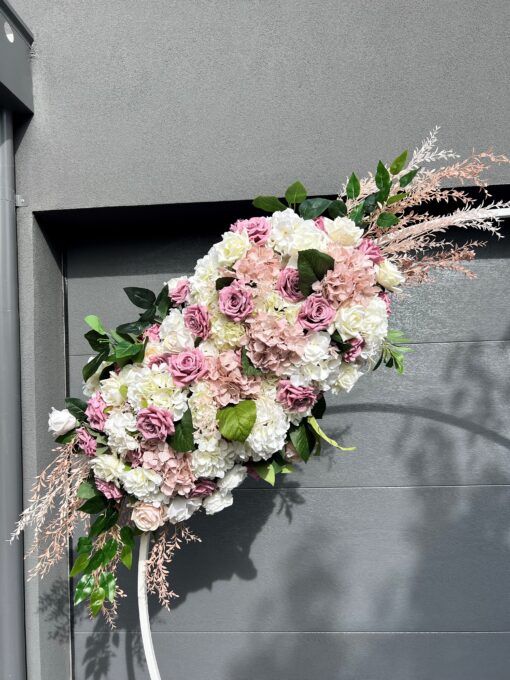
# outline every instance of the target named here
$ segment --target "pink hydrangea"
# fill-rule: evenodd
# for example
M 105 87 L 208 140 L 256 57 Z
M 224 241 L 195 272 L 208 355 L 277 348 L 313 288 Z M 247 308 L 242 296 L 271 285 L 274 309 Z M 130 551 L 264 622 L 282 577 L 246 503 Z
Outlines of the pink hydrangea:
M 96 477 L 95 482 L 96 488 L 109 500 L 113 500 L 117 501 L 122 499 L 124 493 L 116 486 L 114 482 L 107 482 Z
M 301 413 L 305 413 L 315 404 L 318 395 L 312 388 L 305 386 L 299 386 L 295 385 L 289 380 L 282 380 L 278 383 L 276 399 L 283 405 L 285 409 L 291 412 Z
M 154 440 L 164 441 L 167 437 L 175 432 L 175 428 L 172 414 L 168 411 L 159 407 L 151 405 L 146 408 L 142 409 L 138 412 L 136 421 L 138 430 L 144 439 L 149 440 Z
M 329 253 L 336 261 L 333 269 L 327 272 L 320 286 L 321 292 L 336 308 L 347 301 L 364 304 L 370 296 L 376 295 L 379 290 L 376 286 L 376 275 L 372 260 L 360 250 L 333 244 L 327 249 Z
M 220 290 L 219 297 L 219 307 L 221 312 L 231 320 L 237 322 L 243 321 L 253 310 L 253 300 L 251 291 L 248 287 L 236 281 Z
M 331 305 L 326 298 L 319 294 L 312 294 L 306 299 L 301 308 L 298 315 L 298 323 L 304 328 L 311 331 L 318 331 L 326 329 L 334 319 L 337 311 Z
M 264 371 L 273 372 L 280 375 L 289 370 L 300 361 L 306 340 L 300 325 L 291 325 L 287 320 L 265 312 L 259 312 L 256 316 L 248 320 L 248 336 L 247 353 L 254 365 Z
M 207 363 L 204 354 L 198 349 L 190 349 L 170 356 L 169 361 L 169 368 L 175 383 L 178 386 L 185 386 L 193 382 L 198 380 L 207 373 Z
M 380 249 L 372 240 L 367 238 L 363 238 L 357 248 L 357 250 L 363 253 L 375 264 L 382 262 L 384 258 Z
M 84 454 L 89 457 L 94 457 L 96 454 L 97 443 L 95 438 L 88 432 L 86 428 L 81 427 L 76 430 L 77 438 L 77 442 L 79 447 Z
M 197 304 L 189 306 L 184 310 L 183 315 L 185 325 L 192 334 L 197 337 L 206 340 L 210 333 L 210 316 L 206 306 Z
M 254 246 L 248 250 L 244 257 L 240 259 L 235 263 L 234 268 L 239 279 L 247 282 L 268 283 L 273 284 L 280 272 L 281 260 L 270 247 L 258 246 Z
M 290 267 L 288 267 L 281 270 L 276 284 L 276 289 L 284 299 L 293 303 L 298 302 L 304 299 L 304 296 L 299 287 L 299 273 L 297 269 Z
M 231 231 L 238 233 L 246 232 L 250 241 L 257 245 L 264 245 L 267 241 L 270 233 L 271 227 L 269 220 L 264 217 L 256 217 L 249 219 L 236 221 L 230 228 Z
M 149 441 L 144 444 L 143 451 L 141 451 L 141 463 L 144 468 L 160 472 L 168 461 L 174 455 L 172 450 L 166 442 L 160 441 Z
M 342 360 L 346 363 L 353 363 L 359 357 L 361 353 L 365 343 L 362 338 L 353 338 L 349 340 L 351 348 L 342 353 Z
M 235 404 L 244 399 L 257 397 L 260 391 L 260 378 L 243 375 L 241 368 L 241 362 L 240 353 L 229 349 L 228 351 L 221 353 L 216 357 L 211 357 L 209 361 L 209 369 L 207 379 L 210 385 L 212 393 L 218 405 L 223 407 L 229 404 Z
M 160 488 L 163 494 L 170 496 L 176 493 L 180 495 L 187 496 L 192 492 L 195 486 L 195 477 L 191 469 L 190 456 L 186 454 L 178 454 L 172 451 L 172 455 L 159 472 L 163 479 Z
M 183 278 L 176 283 L 176 285 L 169 292 L 169 297 L 176 305 L 185 304 L 187 300 L 189 293 L 189 281 L 187 278 Z
M 99 392 L 96 392 L 88 401 L 85 413 L 92 428 L 93 428 L 99 431 L 103 431 L 107 416 L 105 413 L 106 403 Z
M 154 323 L 143 331 L 142 338 L 147 339 L 151 342 L 159 342 L 160 338 L 159 329 L 160 331 L 160 324 Z

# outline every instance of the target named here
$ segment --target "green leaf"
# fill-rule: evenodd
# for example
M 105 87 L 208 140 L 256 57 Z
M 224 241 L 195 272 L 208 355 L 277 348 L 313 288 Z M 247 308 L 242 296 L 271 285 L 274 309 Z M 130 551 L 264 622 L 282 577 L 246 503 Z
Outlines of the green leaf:
M 297 181 L 287 188 L 285 195 L 285 198 L 290 207 L 301 203 L 305 200 L 307 196 L 307 192 L 304 186 L 299 181 Z
M 303 422 L 289 432 L 289 436 L 292 444 L 303 461 L 307 462 L 313 450 L 315 443 L 315 436 L 306 426 Z
M 89 555 L 85 553 L 81 553 L 83 554 L 79 554 L 75 561 L 74 561 L 72 569 L 70 570 L 69 577 L 75 577 L 80 573 L 85 570 L 89 562 Z
M 364 200 L 363 211 L 365 215 L 371 214 L 377 207 L 379 200 L 379 191 L 371 194 Z
M 118 518 L 118 513 L 113 507 L 108 507 L 105 512 L 99 515 L 91 526 L 89 532 L 89 537 L 93 538 L 99 535 L 113 526 L 117 522 Z
M 106 572 L 101 574 L 99 583 L 105 592 L 105 596 L 109 601 L 113 603 L 115 599 L 116 587 L 116 578 L 114 574 L 110 572 Z
M 243 347 L 241 353 L 241 366 L 243 374 L 247 376 L 255 376 L 262 375 L 263 371 L 257 367 L 253 365 L 251 361 L 248 356 L 246 347 Z
M 117 333 L 122 334 L 126 334 L 138 336 L 150 325 L 148 321 L 140 321 L 131 322 L 120 325 L 116 328 Z
M 325 212 L 329 207 L 331 205 L 332 201 L 328 199 L 317 197 L 319 198 L 314 198 L 308 199 L 302 202 L 299 209 L 299 213 L 303 219 L 313 219 L 319 216 Z
M 245 400 L 238 403 L 238 404 L 226 406 L 218 411 L 218 417 L 219 429 L 223 437 L 230 441 L 237 441 L 244 442 L 248 437 L 256 421 L 256 405 L 254 400 Z
M 104 559 L 104 552 L 102 548 L 100 548 L 91 556 L 85 569 L 85 573 L 91 573 L 98 569 L 99 567 L 103 565 Z
M 390 171 L 392 175 L 398 175 L 405 166 L 408 154 L 408 150 L 404 150 L 401 154 L 394 159 L 390 166 Z
M 137 287 L 125 287 L 124 290 L 130 300 L 134 305 L 143 309 L 148 309 L 155 305 L 156 299 L 154 292 L 148 289 Z
M 334 259 L 327 254 L 314 249 L 299 251 L 298 256 L 299 288 L 304 295 L 309 295 L 312 291 L 312 284 L 323 278 L 328 270 L 334 269 Z
M 326 435 L 320 427 L 317 421 L 313 416 L 310 416 L 306 419 L 316 434 L 329 444 L 334 447 L 340 450 L 345 451 L 353 451 L 357 449 L 354 447 L 348 447 L 348 448 L 340 446 L 337 442 Z
M 412 181 L 421 168 L 419 167 L 410 171 L 401 177 L 399 181 L 400 187 L 403 188 L 409 185 Z
M 175 423 L 175 433 L 169 437 L 169 442 L 172 448 L 176 451 L 184 453 L 193 450 L 194 446 L 192 414 L 190 409 L 188 409 L 180 420 Z
M 387 169 L 383 163 L 379 160 L 377 167 L 375 178 L 375 182 L 378 189 L 383 190 L 391 186 L 391 180 L 390 175 Z
M 78 488 L 77 493 L 78 498 L 85 500 L 90 499 L 98 495 L 98 491 L 91 483 L 87 481 L 83 481 Z
M 326 410 L 326 402 L 324 396 L 325 395 L 321 395 L 312 408 L 311 414 L 317 419 L 321 419 L 323 417 Z
M 253 466 L 260 478 L 268 483 L 272 486 L 274 486 L 276 479 L 276 473 L 275 468 L 272 462 L 265 461 L 257 463 Z
M 342 199 L 337 199 L 332 201 L 328 208 L 328 213 L 331 219 L 334 219 L 338 217 L 342 217 L 347 215 L 347 207 L 345 203 Z
M 90 611 L 93 617 L 96 617 L 102 609 L 106 594 L 104 588 L 100 587 L 95 587 L 90 596 Z
M 124 359 L 138 356 L 140 352 L 144 345 L 140 343 L 134 343 L 123 341 L 115 346 L 114 354 L 112 358 L 117 361 Z
M 142 313 L 139 318 L 139 321 L 146 322 L 150 325 L 151 324 L 155 321 L 155 314 L 156 316 L 157 309 L 155 304 L 153 304 Z
M 236 280 L 235 277 L 221 277 L 216 280 L 215 286 L 217 291 L 218 291 L 230 285 Z
M 358 197 L 360 193 L 360 183 L 358 178 L 355 173 L 352 173 L 350 177 L 346 186 L 346 194 L 348 198 L 352 200 Z
M 168 285 L 166 283 L 158 295 L 156 299 L 156 306 L 159 317 L 163 320 L 167 316 L 170 306 L 170 299 L 168 293 Z
M 95 514 L 101 512 L 107 506 L 107 501 L 105 497 L 101 494 L 95 495 L 87 500 L 84 504 L 80 506 L 79 510 L 86 513 L 91 514 Z
M 391 205 L 396 203 L 407 197 L 409 195 L 405 192 L 400 192 L 390 197 L 387 201 L 387 205 Z
M 82 370 L 82 374 L 84 381 L 87 381 L 99 368 L 102 362 L 108 358 L 109 352 L 108 348 L 107 348 L 98 354 L 89 362 L 84 366 Z
M 364 201 L 359 204 L 350 212 L 349 217 L 358 227 L 362 222 L 364 214 Z
M 76 398 L 65 398 L 65 404 L 70 413 L 80 422 L 83 422 L 86 418 L 85 411 L 87 407 L 87 403 L 80 399 Z
M 121 552 L 120 559 L 121 561 L 127 569 L 131 569 L 132 564 L 133 552 L 132 547 L 128 545 L 124 545 Z
M 87 341 L 92 349 L 97 352 L 102 350 L 108 347 L 109 341 L 108 337 L 99 333 L 94 330 L 89 330 L 84 336 Z
M 113 537 L 105 543 L 102 549 L 104 554 L 103 562 L 103 566 L 106 566 L 115 556 L 117 552 L 118 547 L 118 543 Z
M 394 214 L 386 212 L 382 212 L 379 216 L 377 220 L 377 226 L 384 228 L 388 228 L 396 225 L 399 223 L 399 219 Z
M 78 539 L 77 552 L 79 554 L 88 554 L 92 551 L 93 545 L 92 540 L 88 537 L 83 536 Z
M 286 206 L 275 196 L 258 196 L 253 200 L 253 204 L 255 207 L 267 212 L 271 213 L 285 210 Z
M 76 436 L 76 429 L 73 429 L 68 432 L 55 438 L 55 441 L 60 444 L 66 444 L 71 442 Z
M 95 331 L 102 336 L 108 335 L 100 319 L 95 315 L 89 315 L 84 318 L 85 323 L 91 327 Z
M 76 585 L 74 596 L 74 605 L 78 605 L 85 600 L 91 595 L 93 588 L 94 583 L 94 579 L 91 574 L 87 574 L 82 576 Z
M 120 536 L 123 544 L 133 548 L 135 544 L 134 534 L 132 528 L 128 526 L 124 526 L 120 531 Z

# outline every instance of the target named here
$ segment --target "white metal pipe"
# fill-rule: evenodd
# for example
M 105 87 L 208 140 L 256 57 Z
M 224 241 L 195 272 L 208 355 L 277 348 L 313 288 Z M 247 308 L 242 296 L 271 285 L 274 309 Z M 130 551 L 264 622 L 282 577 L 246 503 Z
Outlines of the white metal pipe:
M 138 604 L 140 627 L 143 647 L 150 679 L 151 680 L 161 680 L 153 645 L 148 608 L 148 603 L 146 581 L 146 564 L 148 556 L 150 540 L 150 533 L 146 532 L 141 535 L 138 562 L 137 586 Z

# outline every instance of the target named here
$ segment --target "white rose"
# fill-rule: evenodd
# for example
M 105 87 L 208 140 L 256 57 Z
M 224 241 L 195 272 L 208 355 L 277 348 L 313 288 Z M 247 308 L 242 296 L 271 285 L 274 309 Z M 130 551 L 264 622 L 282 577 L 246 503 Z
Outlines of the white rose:
M 117 482 L 120 478 L 124 471 L 125 466 L 121 459 L 116 454 L 99 454 L 93 458 L 91 464 L 94 470 L 95 476 L 107 482 Z
M 121 481 L 125 490 L 130 494 L 142 500 L 160 500 L 159 487 L 163 479 L 154 470 L 137 467 L 128 469 L 121 474 Z
M 251 243 L 245 230 L 240 233 L 230 231 L 223 234 L 222 241 L 213 246 L 219 266 L 230 266 L 242 258 L 251 247 Z
M 49 415 L 48 424 L 48 431 L 52 433 L 55 437 L 62 436 L 77 426 L 78 422 L 74 416 L 70 413 L 68 409 L 58 410 L 53 407 Z
M 238 487 L 244 481 L 247 476 L 247 468 L 243 465 L 236 464 L 232 469 L 227 472 L 223 478 L 218 483 L 218 488 L 226 492 L 229 492 Z
M 361 241 L 363 234 L 363 230 L 355 225 L 355 223 L 350 219 L 346 217 L 338 217 L 333 220 L 326 218 L 324 220 L 325 229 L 332 240 L 343 246 L 357 246 Z
M 343 391 L 349 392 L 361 376 L 362 375 L 358 368 L 355 364 L 345 363 L 341 365 L 338 376 L 335 382 L 332 386 L 332 393 L 337 394 Z
M 291 244 L 291 258 L 287 266 L 297 267 L 298 252 L 302 250 L 313 249 L 324 251 L 326 248 L 329 240 L 326 234 L 318 228 L 312 220 L 305 220 L 299 223 L 293 233 Z
M 405 277 L 391 261 L 387 260 L 383 260 L 380 264 L 376 266 L 376 279 L 379 284 L 389 291 L 393 291 L 405 281 Z
M 177 353 L 186 349 L 190 349 L 194 347 L 194 339 L 190 331 L 186 328 L 181 310 L 175 309 L 171 309 L 168 315 L 163 321 L 160 328 L 160 336 L 165 349 L 170 352 Z
M 167 510 L 167 519 L 173 524 L 185 521 L 190 518 L 192 514 L 200 508 L 202 504 L 202 499 L 196 498 L 190 498 L 188 499 L 180 497 L 176 497 L 171 500 Z
M 334 322 L 334 326 L 344 341 L 351 338 L 360 337 L 366 312 L 366 308 L 359 304 L 355 304 L 339 308 Z
M 152 531 L 156 531 L 164 522 L 166 512 L 166 508 L 161 505 L 157 506 L 151 503 L 141 502 L 136 503 L 132 511 L 131 518 L 138 529 L 145 532 Z
M 233 503 L 233 496 L 231 492 L 217 491 L 204 499 L 203 504 L 206 514 L 210 515 L 215 514 L 226 508 L 231 506 Z
M 378 297 L 372 297 L 365 309 L 365 312 L 361 328 L 361 333 L 367 340 L 372 341 L 381 340 L 386 337 L 388 330 L 388 317 L 386 305 L 382 299 Z

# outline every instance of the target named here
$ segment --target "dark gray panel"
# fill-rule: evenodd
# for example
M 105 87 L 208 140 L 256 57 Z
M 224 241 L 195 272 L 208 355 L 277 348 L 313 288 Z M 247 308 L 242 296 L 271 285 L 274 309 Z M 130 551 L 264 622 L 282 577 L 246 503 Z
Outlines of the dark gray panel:
M 415 353 L 408 355 L 406 373 L 402 376 L 386 367 L 362 378 L 348 395 L 328 399 L 328 413 L 323 422 L 324 430 L 347 445 L 357 445 L 357 451 L 350 453 L 343 453 L 327 447 L 320 459 L 311 459 L 299 472 L 287 478 L 284 484 L 308 486 L 388 486 L 437 484 L 510 483 L 510 425 L 506 408 L 510 398 L 508 371 L 510 364 L 510 343 L 492 342 L 487 343 L 429 344 L 417 346 Z M 81 391 L 81 368 L 87 357 L 70 357 L 70 386 L 72 394 L 79 395 Z
M 508 533 L 510 522 L 510 487 L 444 487 L 368 489 L 304 489 L 281 491 L 238 490 L 233 508 L 211 517 L 201 516 L 191 524 L 204 542 L 185 547 L 177 556 L 170 572 L 171 584 L 180 595 L 171 613 L 161 612 L 152 600 L 153 630 L 160 631 L 491 631 L 510 630 L 510 581 Z M 136 608 L 132 597 L 120 605 L 119 630 L 137 630 Z M 82 631 L 95 627 L 80 609 L 75 630 Z M 125 584 L 131 595 L 135 594 L 134 581 Z

